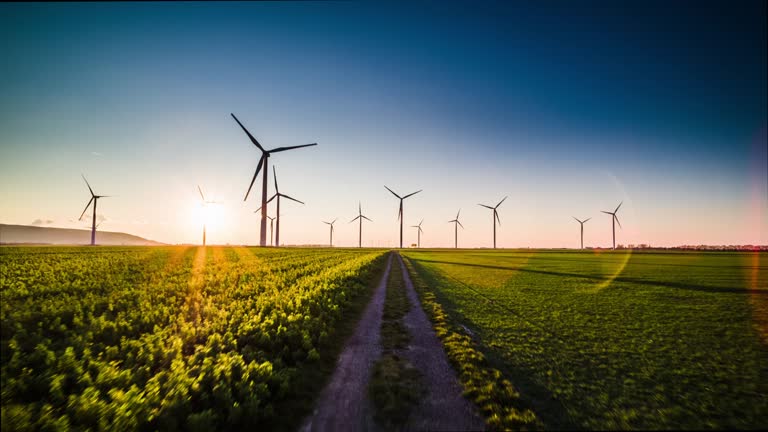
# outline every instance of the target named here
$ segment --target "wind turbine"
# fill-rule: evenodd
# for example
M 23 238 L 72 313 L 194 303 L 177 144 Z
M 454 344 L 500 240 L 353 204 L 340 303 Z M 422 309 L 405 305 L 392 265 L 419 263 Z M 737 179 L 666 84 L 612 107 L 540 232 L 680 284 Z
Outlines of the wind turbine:
M 326 222 L 324 221 L 322 222 L 330 226 L 330 247 L 333 247 L 333 243 L 332 238 L 333 240 L 334 223 L 339 219 L 337 218 L 332 221 L 334 222 Z
M 232 113 L 230 114 L 248 136 L 252 143 L 261 150 L 262 155 L 252 180 L 245 195 L 244 201 L 246 200 L 259 172 L 263 167 L 264 171 L 262 190 L 260 238 L 260 246 L 266 246 L 266 230 L 267 210 L 266 205 L 267 201 L 268 165 L 268 159 L 271 154 L 288 150 L 317 145 L 316 143 L 294 146 L 280 147 L 270 150 L 265 150 L 260 144 Z M 279 214 L 278 216 L 278 240 L 279 238 Z
M 372 222 L 372 220 L 362 214 L 361 209 L 361 205 L 359 201 L 359 212 L 358 216 L 351 220 L 349 223 L 351 223 L 359 219 L 359 248 L 361 248 L 362 230 L 362 219 L 365 219 Z
M 275 221 L 276 217 L 271 217 L 267 216 L 267 217 L 270 221 L 270 245 L 273 246 L 274 246 L 273 226 Z
M 403 200 L 418 193 L 422 191 L 422 190 L 417 191 L 407 195 L 401 197 L 390 189 L 385 186 L 384 187 L 400 200 L 398 218 L 400 221 L 400 247 L 402 250 L 403 236 Z
M 612 215 L 612 223 L 613 243 L 613 247 L 614 251 L 616 249 L 615 240 L 615 224 L 618 223 L 621 229 L 621 225 L 616 215 L 616 214 L 623 203 L 623 200 L 617 207 L 614 211 L 615 212 L 601 211 L 602 212 L 611 215 Z
M 279 191 L 278 185 L 276 177 L 276 169 L 273 165 L 273 172 L 276 192 L 272 197 L 267 200 L 264 207 L 262 207 L 262 214 L 266 214 L 265 208 L 267 204 L 277 197 L 277 204 L 276 219 L 277 221 L 275 235 L 275 246 L 279 248 L 280 218 L 280 199 L 281 197 L 289 199 L 302 204 L 306 204 L 305 203 L 289 196 L 281 193 Z
M 93 202 L 92 232 L 91 233 L 91 245 L 95 245 L 96 223 L 96 215 L 97 201 L 99 198 L 110 197 L 108 196 L 100 196 L 95 194 L 86 179 L 81 173 L 81 175 L 86 183 L 89 190 L 92 196 L 85 208 L 83 212 L 78 220 L 82 220 L 82 218 L 92 202 Z
M 497 208 L 507 199 L 507 195 L 494 207 L 482 204 L 477 204 L 483 207 L 493 210 L 493 248 L 496 249 L 496 221 L 500 226 L 500 220 L 498 215 Z
M 573 217 L 576 221 L 580 223 L 581 229 L 581 249 L 584 249 L 583 241 L 584 223 L 585 223 L 591 219 L 592 218 L 588 218 L 582 221 L 574 217 Z
M 418 225 L 412 226 L 410 227 L 417 228 L 417 247 L 420 248 L 420 235 L 423 231 L 421 227 L 422 222 L 423 224 L 423 218 L 420 223 Z
M 202 201 L 203 207 L 206 208 L 208 204 L 217 204 L 220 202 L 214 201 L 206 201 L 206 200 L 202 191 L 199 185 L 197 187 L 199 191 Z M 206 247 L 206 221 L 204 218 L 203 235 L 203 241 L 202 245 Z M 207 217 L 207 212 L 206 215 Z
M 454 223 L 455 225 L 455 248 L 457 248 L 457 234 L 458 226 L 460 226 L 464 229 L 463 225 L 460 223 L 459 218 L 460 210 L 459 210 L 455 219 L 448 222 L 450 223 Z

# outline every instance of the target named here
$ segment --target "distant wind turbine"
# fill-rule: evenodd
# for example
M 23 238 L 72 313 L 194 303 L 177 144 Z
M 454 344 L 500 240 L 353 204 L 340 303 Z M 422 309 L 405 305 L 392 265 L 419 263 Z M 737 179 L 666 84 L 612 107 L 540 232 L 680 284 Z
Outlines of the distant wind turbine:
M 422 222 L 423 224 L 423 218 L 420 223 L 417 225 L 412 226 L 410 227 L 417 228 L 417 247 L 420 248 L 420 235 L 423 231 L 421 227 Z
M 355 220 L 359 220 L 359 248 L 361 248 L 362 230 L 362 219 L 365 219 L 371 222 L 372 222 L 372 220 L 362 214 L 361 209 L 361 204 L 359 201 L 359 212 L 358 216 L 353 219 L 348 223 L 351 223 L 355 221 Z
M 623 200 L 617 207 L 614 211 L 615 212 L 601 211 L 602 212 L 611 215 L 612 215 L 612 223 L 613 243 L 613 247 L 614 251 L 616 249 L 615 236 L 615 224 L 618 223 L 621 229 L 621 225 L 616 214 L 623 203 Z
M 267 215 L 267 217 L 270 221 L 270 246 L 274 246 L 273 239 L 273 229 L 274 221 L 277 217 L 271 217 Z M 253 212 L 256 213 L 260 213 L 261 207 L 259 207 Z
M 281 197 L 289 199 L 302 204 L 306 204 L 305 203 L 289 196 L 281 193 L 279 191 L 278 185 L 276 177 L 276 169 L 273 165 L 273 172 L 276 192 L 272 197 L 267 200 L 264 207 L 262 207 L 262 211 L 266 216 L 266 210 L 265 212 L 266 205 L 274 199 L 277 198 L 276 204 L 277 208 L 276 213 L 276 219 L 277 221 L 275 233 L 275 246 L 279 248 L 280 220 L 280 199 Z
M 588 218 L 582 221 L 574 217 L 573 217 L 576 221 L 580 223 L 581 231 L 581 249 L 584 249 L 583 237 L 584 229 L 584 223 L 585 223 L 591 219 L 592 218 Z
M 417 191 L 407 195 L 401 197 L 386 186 L 383 186 L 400 200 L 398 216 L 400 223 L 400 247 L 402 250 L 403 238 L 403 200 L 418 193 L 422 191 L 422 190 Z
M 110 197 L 108 196 L 104 196 L 96 195 L 93 191 L 83 174 L 81 175 L 86 183 L 89 190 L 92 196 L 85 208 L 83 212 L 78 220 L 82 220 L 82 218 L 92 202 L 93 202 L 92 232 L 91 233 L 91 245 L 95 245 L 95 237 L 97 225 L 96 224 L 96 217 L 97 201 L 99 198 Z
M 330 247 L 333 247 L 333 239 L 334 223 L 339 219 L 337 218 L 330 222 L 326 222 L 324 221 L 322 222 L 330 226 Z
M 497 208 L 507 199 L 507 195 L 494 207 L 482 204 L 477 204 L 483 207 L 493 210 L 493 220 L 492 218 L 493 226 L 493 248 L 496 249 L 496 221 L 500 226 L 500 219 L 498 215 Z
M 199 185 L 197 187 L 199 191 L 200 195 L 202 199 L 202 203 L 204 208 L 207 208 L 208 204 L 217 204 L 220 202 L 214 201 L 206 201 L 206 200 L 202 191 Z M 203 240 L 202 245 L 206 247 L 206 220 L 204 220 L 203 223 Z M 207 212 L 206 215 L 207 217 Z
M 263 168 L 264 172 L 262 190 L 261 214 L 260 237 L 260 246 L 266 246 L 266 241 L 267 199 L 267 191 L 268 159 L 271 154 L 288 150 L 317 145 L 317 143 L 285 147 L 280 147 L 270 150 L 265 150 L 260 144 L 233 114 L 231 115 L 247 135 L 253 144 L 263 152 L 252 180 L 245 195 L 244 201 L 246 200 L 259 172 Z M 279 213 L 278 216 L 278 234 L 277 236 L 279 241 Z
M 458 226 L 460 226 L 464 229 L 463 225 L 460 223 L 459 218 L 460 210 L 459 210 L 455 219 L 448 222 L 450 223 L 454 223 L 455 227 L 455 248 L 457 248 L 457 234 Z

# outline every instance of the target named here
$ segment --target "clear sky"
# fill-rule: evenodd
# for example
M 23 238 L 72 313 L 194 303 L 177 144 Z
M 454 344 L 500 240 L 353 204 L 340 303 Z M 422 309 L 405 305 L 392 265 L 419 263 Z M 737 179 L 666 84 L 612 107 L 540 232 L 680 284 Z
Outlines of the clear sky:
M 282 202 L 281 239 L 287 244 L 327 243 L 329 229 L 320 221 L 338 218 L 334 244 L 357 245 L 357 201 L 372 221 L 363 225 L 364 245 L 395 246 L 398 240 L 397 201 L 383 186 L 402 194 L 424 189 L 404 203 L 407 227 L 424 219 L 422 246 L 453 246 L 453 226 L 447 222 L 461 209 L 460 247 L 491 246 L 491 211 L 478 206 L 510 197 L 500 207 L 499 247 L 578 247 L 578 225 L 571 217 L 594 218 L 584 226 L 586 246 L 610 246 L 610 217 L 599 210 L 613 210 L 623 199 L 617 243 L 684 244 L 768 244 L 768 167 L 766 59 L 766 4 L 763 0 L 644 2 L 419 2 L 375 4 L 371 2 L 0 4 L 0 223 L 86 228 L 90 223 L 76 221 L 90 196 L 79 174 L 84 173 L 97 193 L 117 196 L 99 201 L 100 230 L 128 232 L 167 243 L 200 242 L 202 217 L 196 185 L 221 203 L 210 216 L 209 243 L 257 244 L 260 187 L 242 202 L 260 154 L 229 115 L 234 112 L 266 148 L 318 142 L 318 146 L 273 155 L 281 191 L 307 203 Z M 405 243 L 416 242 L 415 228 L 406 228 Z

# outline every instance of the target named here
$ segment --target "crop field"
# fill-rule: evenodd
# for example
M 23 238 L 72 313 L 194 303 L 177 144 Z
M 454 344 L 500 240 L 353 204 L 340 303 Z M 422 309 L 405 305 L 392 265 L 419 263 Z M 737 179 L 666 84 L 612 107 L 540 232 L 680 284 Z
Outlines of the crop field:
M 281 429 L 301 419 L 285 414 L 307 397 L 307 382 L 322 384 L 321 366 L 335 358 L 341 328 L 355 320 L 355 303 L 368 298 L 370 281 L 381 273 L 385 251 L 330 249 L 275 249 L 232 247 L 3 247 L 0 251 L 2 426 L 3 430 L 43 429 L 142 430 L 239 430 L 256 426 Z
M 755 253 L 651 253 L 548 251 L 409 250 L 401 252 L 413 268 L 413 275 L 432 290 L 447 312 L 452 325 L 470 334 L 488 360 L 511 381 L 547 428 L 638 429 L 768 428 L 768 255 Z

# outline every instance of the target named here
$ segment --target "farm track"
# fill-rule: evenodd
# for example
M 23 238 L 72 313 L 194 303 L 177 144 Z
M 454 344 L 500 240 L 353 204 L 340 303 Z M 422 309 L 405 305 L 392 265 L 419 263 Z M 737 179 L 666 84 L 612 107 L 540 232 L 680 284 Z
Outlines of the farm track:
M 386 268 L 376 289 L 355 331 L 346 344 L 340 356 L 331 379 L 321 394 L 315 409 L 300 428 L 301 431 L 353 431 L 374 429 L 367 396 L 367 388 L 371 367 L 381 354 L 380 339 L 380 330 L 388 277 L 393 257 L 389 256 Z
M 423 373 L 428 394 L 415 409 L 408 429 L 425 430 L 483 430 L 485 425 L 474 405 L 462 396 L 463 390 L 456 373 L 449 363 L 443 347 L 423 309 L 400 255 L 396 253 L 397 263 L 401 266 L 407 295 L 412 307 L 404 318 L 404 323 L 411 335 L 411 343 L 404 353 L 406 359 Z
M 392 265 L 401 266 L 407 297 L 412 307 L 402 320 L 411 336 L 411 343 L 403 350 L 398 350 L 408 362 L 418 369 L 424 378 L 427 394 L 415 408 L 404 430 L 483 430 L 486 426 L 473 404 L 463 397 L 462 387 L 429 320 L 424 312 L 400 255 L 392 252 L 381 280 L 356 329 L 340 356 L 331 380 L 322 393 L 314 411 L 301 427 L 300 431 L 334 431 L 383 430 L 373 419 L 371 402 L 366 394 L 373 364 L 381 357 L 382 352 L 380 331 L 389 275 Z

